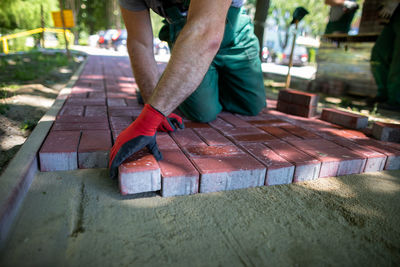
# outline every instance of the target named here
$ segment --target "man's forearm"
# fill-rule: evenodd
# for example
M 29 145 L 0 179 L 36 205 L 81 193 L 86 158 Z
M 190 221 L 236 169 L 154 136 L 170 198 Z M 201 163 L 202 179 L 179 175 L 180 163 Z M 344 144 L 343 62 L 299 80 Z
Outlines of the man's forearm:
M 224 34 L 226 13 L 230 5 L 230 1 L 225 1 L 219 9 L 208 10 L 204 10 L 204 5 L 199 1 L 191 1 L 191 7 L 198 13 L 206 13 L 196 17 L 195 13 L 192 18 L 189 8 L 188 21 L 181 31 L 172 51 L 171 58 L 149 102 L 154 107 L 165 115 L 169 114 L 191 94 L 192 94 L 201 82 L 219 48 Z M 207 16 L 207 12 L 214 12 L 211 16 Z
M 156 88 L 154 93 L 150 100 L 150 104 L 165 115 L 168 115 L 196 89 L 202 80 L 209 67 L 211 62 L 218 50 L 222 36 L 211 35 L 212 33 L 199 34 L 199 29 L 195 29 L 198 25 L 186 25 L 180 34 L 178 39 L 174 46 L 170 61 Z M 223 28 L 222 33 L 223 36 Z
M 149 52 L 148 48 L 144 47 L 140 44 L 133 43 L 128 40 L 127 46 L 131 64 L 135 79 L 138 86 L 141 94 L 145 103 L 147 103 L 153 93 L 158 81 L 159 81 L 160 75 L 154 58 L 154 54 Z
M 345 1 L 346 0 L 325 0 L 325 4 L 328 5 L 334 6 L 337 5 L 343 5 Z

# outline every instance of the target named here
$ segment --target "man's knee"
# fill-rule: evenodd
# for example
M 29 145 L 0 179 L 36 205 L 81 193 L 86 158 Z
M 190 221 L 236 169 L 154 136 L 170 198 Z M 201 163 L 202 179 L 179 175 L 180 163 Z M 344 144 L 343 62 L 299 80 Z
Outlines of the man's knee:
M 201 107 L 198 106 L 197 108 L 192 106 L 182 105 L 178 108 L 184 115 L 187 119 L 189 119 L 193 121 L 205 123 L 215 120 L 218 114 L 221 112 L 222 108 L 218 105 L 201 105 Z
M 259 114 L 266 106 L 266 99 L 261 97 L 260 97 L 256 99 L 252 102 L 252 104 L 247 105 L 246 111 L 248 116 L 255 116 Z

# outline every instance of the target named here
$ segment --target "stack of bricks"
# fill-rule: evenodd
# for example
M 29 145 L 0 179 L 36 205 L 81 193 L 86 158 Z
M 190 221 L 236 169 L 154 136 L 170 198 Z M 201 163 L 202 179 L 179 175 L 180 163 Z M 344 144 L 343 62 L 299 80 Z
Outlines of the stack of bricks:
M 278 97 L 277 110 L 286 113 L 294 115 L 308 118 L 316 116 L 318 102 L 319 98 L 317 94 L 307 93 L 290 89 L 281 90 Z
M 382 30 L 384 26 L 384 25 L 380 23 L 380 20 L 378 15 L 379 11 L 379 10 L 382 6 L 382 1 L 380 0 L 365 0 L 362 9 L 362 14 L 360 23 L 359 32 L 361 34 L 369 34 L 374 33 L 379 34 Z
M 365 123 L 363 118 L 354 119 L 354 115 L 330 110 L 329 122 L 315 118 L 305 118 L 284 113 L 274 110 L 265 110 L 257 116 L 245 116 L 222 112 L 215 121 L 208 123 L 198 123 L 185 120 L 185 129 L 170 133 L 158 133 L 156 139 L 164 159 L 157 162 L 146 148 L 133 155 L 119 166 L 119 185 L 121 194 L 133 194 L 158 190 L 164 197 L 230 190 L 268 185 L 288 184 L 320 178 L 375 171 L 400 169 L 400 144 L 371 139 L 362 132 L 356 129 Z M 129 69 L 129 61 L 108 59 L 109 68 L 100 69 L 102 62 L 101 58 L 92 58 L 65 103 L 39 153 L 41 171 L 68 170 L 80 168 L 107 168 L 109 149 L 121 131 L 129 125 L 140 113 L 142 106 L 138 104 L 133 92 L 135 88 L 134 79 L 125 69 Z M 293 93 L 298 97 L 293 103 L 317 104 L 317 100 L 310 95 Z M 336 120 L 345 126 L 333 124 Z M 307 99 L 303 103 L 298 99 Z M 335 116 L 346 117 L 341 119 Z
M 340 125 L 351 129 L 362 129 L 367 127 L 368 123 L 368 117 L 348 112 L 335 109 L 326 108 L 322 110 L 321 119 L 326 121 Z
M 372 129 L 372 135 L 377 139 L 383 141 L 395 142 L 400 143 L 400 124 L 388 123 L 379 122 L 375 122 Z

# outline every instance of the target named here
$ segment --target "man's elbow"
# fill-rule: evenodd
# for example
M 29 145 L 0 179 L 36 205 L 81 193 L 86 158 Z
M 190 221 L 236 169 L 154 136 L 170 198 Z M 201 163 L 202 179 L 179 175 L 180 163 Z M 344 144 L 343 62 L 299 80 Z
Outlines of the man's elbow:
M 205 27 L 201 33 L 202 34 L 198 37 L 205 41 L 205 46 L 208 50 L 216 53 L 219 49 L 223 39 L 224 35 L 224 28 L 218 27 L 213 27 L 209 26 L 211 27 Z
M 151 44 L 146 44 L 136 41 L 138 40 L 128 38 L 127 41 L 127 50 L 129 54 L 130 55 L 132 56 L 138 54 L 148 53 L 152 53 L 153 51 L 153 45 Z
M 207 38 L 207 46 L 210 51 L 212 51 L 216 53 L 219 49 L 223 38 L 223 33 L 221 37 L 219 34 L 213 34 L 213 35 Z
M 339 5 L 343 5 L 344 1 L 345 0 L 325 0 L 325 4 L 333 6 Z

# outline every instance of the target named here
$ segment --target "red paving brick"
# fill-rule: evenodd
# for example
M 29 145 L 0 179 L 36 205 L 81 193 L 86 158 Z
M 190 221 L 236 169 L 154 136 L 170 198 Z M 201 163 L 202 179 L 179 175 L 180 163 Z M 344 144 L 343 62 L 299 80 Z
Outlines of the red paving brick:
M 261 120 L 249 121 L 252 125 L 259 126 L 267 126 L 274 127 L 274 126 L 278 127 L 283 126 L 287 126 L 291 124 L 282 120 L 276 119 L 274 120 Z
M 371 139 L 355 139 L 353 141 L 362 146 L 372 150 L 375 151 L 379 152 L 386 155 L 388 157 L 387 158 L 384 169 L 387 170 L 396 170 L 400 169 L 400 150 L 393 148 L 393 143 L 387 143 Z
M 260 126 L 259 128 L 272 135 L 279 139 L 286 140 L 297 140 L 302 139 L 297 136 L 296 136 L 285 130 L 279 127 L 265 126 Z
M 265 166 L 267 167 L 265 185 L 270 185 L 287 184 L 292 183 L 293 179 L 294 171 L 295 167 L 285 159 L 280 156 L 271 149 L 261 144 L 256 144 L 243 144 L 242 147 L 248 152 L 252 155 L 258 160 Z
M 172 138 L 166 133 L 157 134 L 157 141 L 159 148 L 163 155 L 163 160 L 158 162 L 160 167 L 162 179 L 162 188 L 161 192 L 162 196 L 173 196 L 194 194 L 199 192 L 199 173 L 190 161 L 184 154 Z
M 215 121 L 208 123 L 200 123 L 184 120 L 186 129 L 170 133 L 157 133 L 157 141 L 164 158 L 158 162 L 145 149 L 125 161 L 119 168 L 119 182 L 122 195 L 161 190 L 161 196 L 174 196 L 237 189 L 265 185 L 285 184 L 315 179 L 319 177 L 337 176 L 354 173 L 400 169 L 400 144 L 375 140 L 366 135 L 372 134 L 384 140 L 390 135 L 383 124 L 377 123 L 374 130 L 356 130 L 366 126 L 366 118 L 346 112 L 325 109 L 321 119 L 295 116 L 312 116 L 315 111 L 318 101 L 317 95 L 290 90 L 280 92 L 279 108 L 287 113 L 274 110 L 278 101 L 267 101 L 269 106 L 256 116 L 247 116 L 222 112 Z M 141 112 L 143 106 L 138 104 L 136 94 L 137 86 L 131 72 L 128 58 L 107 58 L 107 68 L 103 68 L 105 58 L 90 56 L 82 74 L 72 89 L 70 95 L 59 95 L 57 99 L 67 99 L 39 153 L 41 171 L 67 170 L 79 168 L 107 167 L 109 149 L 120 132 L 128 126 Z M 160 69 L 165 68 L 165 64 L 159 64 Z
M 188 121 L 184 121 L 185 128 L 210 128 L 211 126 L 209 124 L 205 123 L 194 122 Z
M 223 131 L 228 130 L 233 128 L 235 127 L 231 124 L 225 121 L 220 118 L 217 118 L 217 119 L 209 123 L 211 126 L 219 130 Z
M 264 185 L 265 181 L 266 168 L 252 157 L 233 145 L 229 145 L 225 146 L 207 146 L 189 147 L 185 149 L 187 154 L 200 172 L 201 176 L 200 181 L 200 192 L 204 193 L 221 191 L 239 189 L 260 186 Z
M 387 157 L 386 155 L 370 149 L 367 147 L 359 145 L 356 143 L 342 138 L 338 138 L 332 141 L 336 143 L 351 150 L 353 152 L 365 158 L 366 162 L 365 167 L 359 172 L 369 172 L 382 171 L 384 168 L 386 161 Z
M 249 135 L 260 134 L 264 134 L 265 132 L 254 126 L 250 125 L 250 127 L 239 127 L 223 129 L 223 130 L 220 129 L 224 134 L 229 136 L 242 135 Z
M 308 130 L 306 130 L 300 127 L 298 127 L 294 125 L 283 125 L 279 127 L 303 139 L 320 139 L 322 138 L 318 135 Z
M 217 116 L 221 118 L 225 121 L 231 124 L 235 127 L 251 127 L 251 125 L 247 122 L 241 119 L 233 114 L 225 112 L 223 112 Z
M 357 154 L 348 149 L 345 148 L 332 142 L 321 140 L 302 140 L 298 141 L 289 141 L 289 143 L 306 153 L 321 161 L 321 167 L 319 175 L 320 178 L 331 177 L 360 173 L 364 167 L 366 160 L 364 157 Z
M 282 112 L 294 115 L 308 118 L 313 117 L 316 115 L 316 107 L 309 107 L 303 106 L 296 104 L 288 103 L 284 101 L 278 101 L 277 107 L 277 111 L 278 110 Z
M 90 168 L 107 168 L 108 164 L 109 156 L 109 151 L 111 148 L 111 134 L 109 130 L 99 130 L 97 131 L 91 130 L 89 131 L 84 131 L 83 130 L 78 149 L 78 164 L 79 168 L 83 169 Z
M 70 105 L 87 106 L 102 106 L 106 105 L 105 100 L 106 99 L 101 98 L 97 99 L 89 98 L 91 99 L 73 98 L 69 98 L 71 99 L 67 99 L 66 105 Z
M 114 117 L 123 116 L 132 116 L 136 117 L 140 115 L 141 111 L 141 107 L 140 109 L 135 107 L 109 107 L 109 116 L 116 116 Z
M 69 170 L 73 170 L 78 168 L 78 157 L 77 153 L 79 141 L 81 133 L 78 131 L 51 131 L 47 137 L 39 152 L 40 170 L 43 171 L 54 171 Z
M 368 121 L 368 117 L 359 115 L 352 113 L 339 110 L 335 109 L 326 108 L 322 110 L 321 119 L 330 122 L 352 129 L 361 129 L 367 127 Z
M 125 103 L 125 99 L 121 98 L 108 98 L 107 101 L 107 105 L 110 107 L 117 106 L 115 107 L 120 107 L 127 106 L 126 101 Z
M 157 191 L 161 189 L 161 178 L 159 165 L 153 155 L 148 152 L 147 149 L 143 149 L 132 156 L 119 166 L 119 175 L 118 175 L 120 191 L 122 195 L 133 194 L 147 192 Z
M 106 122 L 108 121 L 108 117 L 106 116 L 96 116 L 92 117 L 74 116 L 67 115 L 65 116 L 57 116 L 57 123 L 59 122 L 78 123 L 97 123 Z
M 232 142 L 225 137 L 216 130 L 211 128 L 198 128 L 193 130 L 205 141 L 206 144 L 211 146 L 216 145 L 232 145 Z
M 260 143 L 273 140 L 276 140 L 276 137 L 264 132 L 265 133 L 254 134 L 250 134 L 236 135 L 231 137 L 235 142 L 240 144 L 245 143 Z
M 294 115 L 308 118 L 316 116 L 316 109 L 318 102 L 319 97 L 315 94 L 307 93 L 291 89 L 280 90 L 278 97 L 277 110 L 286 113 Z
M 65 122 L 55 122 L 55 123 L 52 129 L 54 131 L 69 131 L 90 130 L 108 130 L 109 126 L 108 121 L 104 121 L 106 122 L 87 122 L 83 123 Z
M 198 193 L 199 187 L 199 174 L 197 170 L 189 160 L 183 153 L 183 152 L 177 149 L 175 150 L 169 150 L 161 149 L 163 156 L 163 160 L 158 162 L 161 170 L 162 182 L 162 196 L 171 196 L 186 195 Z
M 179 130 L 172 133 L 171 134 L 172 138 L 182 147 L 201 146 L 206 146 L 206 143 L 195 133 L 193 129 L 186 129 L 184 130 Z
M 123 130 L 129 126 L 134 120 L 132 117 L 128 116 L 123 116 L 125 117 L 110 117 L 110 125 L 112 130 Z
M 284 158 L 295 166 L 295 170 L 294 175 L 293 182 L 297 182 L 318 179 L 321 166 L 321 162 L 313 157 L 299 150 L 293 146 L 283 141 L 271 141 L 266 143 L 266 145 L 279 155 Z
M 64 105 L 64 106 L 61 110 L 59 114 L 59 115 L 68 116 L 83 116 L 85 109 L 85 107 L 84 106 L 80 106 Z
M 375 122 L 372 129 L 372 135 L 379 140 L 384 141 L 396 142 L 400 143 L 400 124 L 386 123 L 379 122 Z
M 310 93 L 303 92 L 291 89 L 287 89 L 285 90 L 280 90 L 278 98 L 279 98 L 278 103 L 281 99 L 282 100 L 289 103 L 304 106 L 317 106 L 319 98 L 318 95 Z
M 104 98 L 105 100 L 106 96 L 106 93 L 104 92 L 89 92 L 88 97 L 89 98 L 94 98 L 99 99 Z
M 85 111 L 85 116 L 88 117 L 106 116 L 108 116 L 107 109 L 107 107 L 105 106 L 86 106 Z

